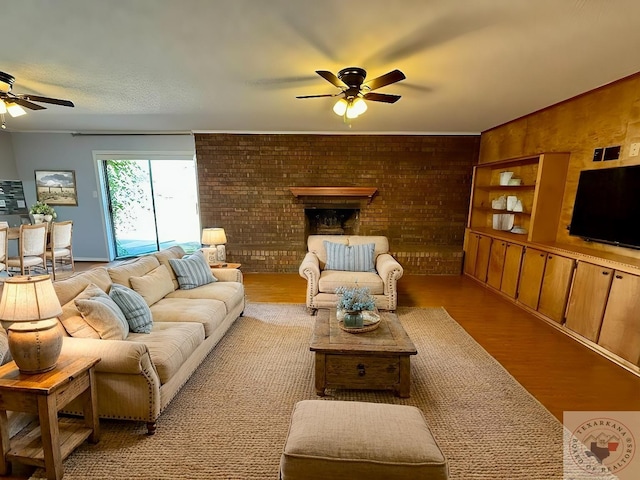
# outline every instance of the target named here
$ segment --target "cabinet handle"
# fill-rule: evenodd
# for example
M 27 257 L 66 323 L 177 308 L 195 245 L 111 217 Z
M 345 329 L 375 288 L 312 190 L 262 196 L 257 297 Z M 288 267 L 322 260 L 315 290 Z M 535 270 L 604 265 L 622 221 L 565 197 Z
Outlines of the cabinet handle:
M 540 257 L 544 257 L 546 255 L 542 253 L 541 252 Z
M 358 374 L 360 377 L 365 376 L 366 372 L 365 369 L 365 365 L 363 364 L 358 364 L 357 366 Z
M 602 274 L 606 276 L 610 274 L 611 273 L 607 271 L 603 271 Z
M 617 274 L 619 275 L 615 275 L 615 278 L 618 279 L 622 279 L 623 277 L 624 276 Z

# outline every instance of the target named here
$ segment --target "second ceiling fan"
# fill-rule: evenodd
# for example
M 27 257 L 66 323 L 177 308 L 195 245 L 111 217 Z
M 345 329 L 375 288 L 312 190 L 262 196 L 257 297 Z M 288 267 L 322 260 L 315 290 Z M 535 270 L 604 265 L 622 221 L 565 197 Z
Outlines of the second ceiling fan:
M 394 103 L 400 99 L 400 95 L 373 93 L 372 91 L 405 79 L 406 77 L 401 71 L 396 69 L 369 81 L 365 82 L 366 72 L 362 67 L 348 67 L 339 71 L 337 76 L 329 71 L 317 70 L 316 73 L 335 86 L 341 89 L 341 92 L 333 94 L 308 95 L 295 97 L 300 99 L 311 98 L 343 96 L 333 107 L 335 113 L 348 119 L 354 119 L 368 109 L 364 100 L 388 103 Z

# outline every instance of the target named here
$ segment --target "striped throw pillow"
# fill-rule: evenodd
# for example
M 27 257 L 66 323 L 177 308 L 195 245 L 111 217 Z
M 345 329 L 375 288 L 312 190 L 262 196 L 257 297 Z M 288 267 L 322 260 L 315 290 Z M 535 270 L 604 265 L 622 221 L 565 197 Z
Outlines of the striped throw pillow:
M 207 261 L 204 256 L 203 252 L 199 250 L 192 255 L 186 256 L 181 259 L 169 259 L 169 262 L 175 273 L 180 287 L 180 289 L 191 289 L 217 281 L 213 275 Z
M 327 258 L 325 270 L 332 270 L 362 272 L 375 272 L 375 243 L 348 246 L 328 241 L 324 241 L 325 248 L 327 253 Z
M 125 286 L 118 284 L 113 284 L 108 294 L 120 308 L 126 319 L 129 325 L 130 331 L 137 333 L 150 333 L 152 328 L 153 323 L 152 314 L 145 300 L 140 294 Z

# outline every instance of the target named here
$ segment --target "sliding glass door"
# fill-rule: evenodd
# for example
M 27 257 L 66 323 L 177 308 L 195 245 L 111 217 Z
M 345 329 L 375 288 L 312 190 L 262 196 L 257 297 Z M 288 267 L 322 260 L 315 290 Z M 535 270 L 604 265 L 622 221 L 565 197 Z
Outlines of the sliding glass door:
M 144 159 L 109 159 L 102 161 L 103 175 L 105 180 L 109 217 L 116 258 L 126 258 L 156 251 L 175 245 L 180 245 L 188 252 L 193 251 L 200 247 L 200 231 L 197 196 L 197 180 L 194 160 Z

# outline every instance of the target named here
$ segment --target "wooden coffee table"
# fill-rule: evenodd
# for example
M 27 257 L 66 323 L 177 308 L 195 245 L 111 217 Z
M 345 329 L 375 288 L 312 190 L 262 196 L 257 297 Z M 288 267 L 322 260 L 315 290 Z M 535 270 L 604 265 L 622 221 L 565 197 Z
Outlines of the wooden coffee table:
M 417 350 L 394 313 L 380 311 L 381 323 L 377 329 L 370 332 L 353 334 L 343 331 L 338 325 L 335 309 L 319 309 L 309 350 L 315 352 L 315 384 L 317 395 L 324 396 L 326 388 L 365 389 L 391 389 L 400 397 L 410 397 L 410 355 L 417 355 Z

